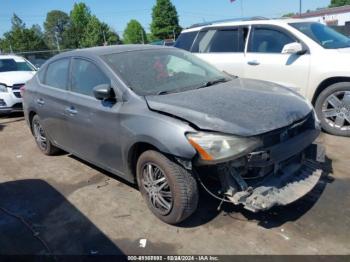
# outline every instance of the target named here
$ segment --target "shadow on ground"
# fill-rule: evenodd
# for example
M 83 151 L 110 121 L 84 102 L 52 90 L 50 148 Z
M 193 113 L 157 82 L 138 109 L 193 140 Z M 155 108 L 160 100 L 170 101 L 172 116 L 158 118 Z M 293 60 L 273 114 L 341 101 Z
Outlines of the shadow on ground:
M 88 255 L 102 254 L 106 255 L 119 255 L 123 252 L 84 215 L 53 187 L 44 181 L 34 179 L 32 180 L 21 180 L 10 182 L 0 184 L 0 254 L 15 254 L 19 255 L 24 254 L 65 254 Z

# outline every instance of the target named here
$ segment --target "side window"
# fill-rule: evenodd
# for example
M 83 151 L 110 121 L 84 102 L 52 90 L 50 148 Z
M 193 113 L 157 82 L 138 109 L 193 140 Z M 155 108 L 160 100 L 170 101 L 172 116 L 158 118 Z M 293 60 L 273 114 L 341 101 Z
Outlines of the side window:
M 41 83 L 44 83 L 45 78 L 45 74 L 46 70 L 47 67 L 43 67 L 41 68 L 40 68 L 38 72 L 37 72 L 39 80 Z
M 184 49 L 185 50 L 190 51 L 191 47 L 196 36 L 198 32 L 199 31 L 193 31 L 195 32 L 181 33 L 174 46 L 178 48 Z
M 195 42 L 192 48 L 192 52 L 205 53 L 216 31 L 214 30 L 209 30 L 205 31 L 200 31 Z
M 281 53 L 285 45 L 291 43 L 296 42 L 296 40 L 284 33 L 280 31 L 274 29 L 264 28 L 255 28 L 251 37 L 248 48 L 248 52 L 265 53 Z
M 193 52 L 206 53 L 210 53 L 233 52 L 244 52 L 244 37 L 241 31 L 237 28 L 233 29 L 227 29 L 213 30 L 203 31 L 198 34 L 197 40 L 193 47 Z
M 49 64 L 46 71 L 46 75 L 44 83 L 47 85 L 60 89 L 64 89 L 64 91 L 67 87 L 68 80 L 69 64 L 70 59 L 60 59 Z
M 86 95 L 93 96 L 93 88 L 98 85 L 103 84 L 110 84 L 110 79 L 94 64 L 86 60 L 80 59 L 73 59 L 72 70 L 71 75 L 72 73 L 71 91 L 82 94 Z

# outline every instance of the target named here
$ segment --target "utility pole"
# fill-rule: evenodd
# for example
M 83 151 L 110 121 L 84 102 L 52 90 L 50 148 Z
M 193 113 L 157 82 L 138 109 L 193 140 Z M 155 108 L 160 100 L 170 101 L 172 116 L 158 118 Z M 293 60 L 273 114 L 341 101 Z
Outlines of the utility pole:
M 173 40 L 175 43 L 176 40 L 175 27 L 173 29 Z
M 56 30 L 55 33 L 56 44 L 58 52 L 60 52 L 60 47 L 58 39 L 58 35 L 57 37 L 58 34 Z
M 302 0 L 299 0 L 299 15 L 301 18 L 302 14 Z
M 108 43 L 107 43 L 105 35 L 105 31 L 103 29 L 102 31 L 104 42 L 104 46 L 107 46 Z
M 143 31 L 142 30 L 140 31 L 142 40 L 142 44 L 145 44 Z

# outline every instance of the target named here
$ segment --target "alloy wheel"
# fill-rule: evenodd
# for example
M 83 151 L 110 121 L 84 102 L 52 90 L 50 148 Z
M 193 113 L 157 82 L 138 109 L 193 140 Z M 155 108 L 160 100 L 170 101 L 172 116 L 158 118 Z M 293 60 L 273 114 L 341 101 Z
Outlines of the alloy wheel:
M 35 139 L 37 143 L 41 150 L 45 151 L 47 148 L 47 141 L 45 133 L 42 127 L 39 122 L 40 121 L 35 120 L 33 124 L 33 131 Z
M 332 94 L 326 98 L 322 106 L 322 111 L 323 117 L 327 124 L 334 128 L 342 130 L 350 130 L 350 91 L 340 91 Z
M 168 181 L 164 173 L 160 167 L 153 163 L 146 163 L 142 169 L 142 185 L 148 196 L 150 204 L 157 210 L 160 214 L 165 215 L 169 214 L 172 208 L 173 204 L 173 196 L 169 186 Z

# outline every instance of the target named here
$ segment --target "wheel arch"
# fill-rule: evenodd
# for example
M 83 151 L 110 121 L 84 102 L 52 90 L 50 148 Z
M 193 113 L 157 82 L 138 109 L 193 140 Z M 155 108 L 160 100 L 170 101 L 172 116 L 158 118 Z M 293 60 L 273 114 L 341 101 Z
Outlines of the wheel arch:
M 350 77 L 343 77 L 337 76 L 339 77 L 331 77 L 324 80 L 320 83 L 315 92 L 313 96 L 312 101 L 311 101 L 313 106 L 315 106 L 316 102 L 316 101 L 318 97 L 321 93 L 323 91 L 328 87 L 336 83 L 343 82 L 350 82 Z
M 129 171 L 134 178 L 136 178 L 136 167 L 137 161 L 141 154 L 146 151 L 149 150 L 154 150 L 160 152 L 159 148 L 148 142 L 137 142 L 133 144 L 128 151 L 127 160 L 127 166 L 129 170 Z

